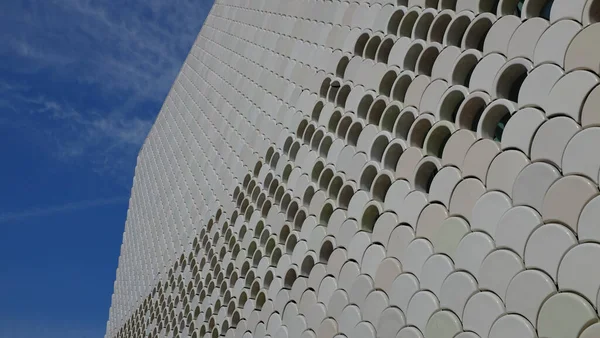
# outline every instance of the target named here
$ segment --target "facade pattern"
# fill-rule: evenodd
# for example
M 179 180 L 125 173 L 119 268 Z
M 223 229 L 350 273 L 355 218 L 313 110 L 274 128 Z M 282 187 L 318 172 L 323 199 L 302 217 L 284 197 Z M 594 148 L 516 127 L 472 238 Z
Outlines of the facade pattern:
M 352 2 L 333 0 L 217 0 L 209 14 L 139 154 L 105 337 L 350 338 L 600 338 L 600 223 L 600 154 L 600 22 L 600 0 L 379 0 Z

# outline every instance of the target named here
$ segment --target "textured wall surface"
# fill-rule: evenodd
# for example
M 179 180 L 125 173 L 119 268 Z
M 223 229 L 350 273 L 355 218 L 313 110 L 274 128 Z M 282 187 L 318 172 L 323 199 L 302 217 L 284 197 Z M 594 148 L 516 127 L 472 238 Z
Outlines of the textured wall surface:
M 600 62 L 600 0 L 391 0 L 350 2 L 322 0 L 219 0 L 214 6 L 184 64 L 139 155 L 107 328 L 107 337 L 406 338 L 594 338 L 600 336 L 597 309 L 600 304 L 600 200 L 598 188 L 600 169 Z

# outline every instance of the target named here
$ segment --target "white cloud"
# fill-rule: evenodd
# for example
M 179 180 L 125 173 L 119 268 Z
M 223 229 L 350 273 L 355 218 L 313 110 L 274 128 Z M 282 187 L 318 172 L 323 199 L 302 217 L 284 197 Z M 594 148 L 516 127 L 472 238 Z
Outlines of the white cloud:
M 60 103 L 43 96 L 29 97 L 23 92 L 17 89 L 11 89 L 6 92 L 11 100 L 0 98 L 0 111 L 6 111 L 11 118 L 1 120 L 0 124 L 27 129 L 38 138 L 42 138 L 41 142 L 45 152 L 68 165 L 74 162 L 88 161 L 93 171 L 99 174 L 110 174 L 121 180 L 127 186 L 131 180 L 131 170 L 135 162 L 136 154 L 143 143 L 153 123 L 153 119 L 149 117 L 143 118 L 135 114 L 105 111 L 97 111 L 93 108 L 83 111 L 77 110 L 67 103 Z M 0 80 L 0 88 L 9 88 L 9 85 L 3 84 Z
M 131 144 L 137 146 L 142 144 L 152 124 L 152 121 L 142 120 L 136 118 L 128 120 L 119 120 L 107 118 L 102 118 L 90 122 L 95 131 L 97 131 L 121 144 Z
M 96 207 L 121 203 L 125 202 L 129 199 L 126 197 L 120 196 L 118 197 L 108 198 L 84 201 L 72 202 L 60 205 L 32 208 L 24 211 L 1 213 L 0 216 L 0 224 L 5 223 L 25 220 L 30 218 L 46 216 L 68 212 L 76 211 Z
M 128 90 L 147 99 L 162 101 L 163 97 L 156 97 L 156 93 L 163 93 L 169 87 L 187 52 L 192 44 L 212 1 L 190 1 L 186 0 L 160 1 L 146 1 L 140 0 L 121 2 L 117 5 L 113 1 L 64 0 L 43 2 L 21 9 L 30 14 L 24 17 L 0 13 L 0 28 L 20 28 L 5 38 L 12 46 L 11 51 L 41 67 L 59 68 L 66 76 L 77 77 L 81 82 L 97 84 L 104 90 Z
M 59 86 L 66 82 L 70 88 L 59 94 L 37 90 L 35 83 L 20 84 L 6 80 L 0 84 L 0 113 L 9 113 L 12 124 L 21 126 L 28 125 L 32 133 L 42 141 L 44 149 L 64 161 L 87 161 L 95 172 L 119 176 L 129 184 L 135 156 L 144 140 L 163 101 L 212 4 L 210 0 L 129 0 L 116 3 L 111 0 L 57 0 L 37 2 L 8 2 L 0 13 L 0 39 L 6 42 L 8 48 L 0 50 L 0 57 L 16 58 L 18 62 L 0 64 L 0 70 L 10 67 L 11 72 L 33 77 L 43 72 L 45 77 L 40 80 Z M 96 94 L 97 105 L 77 101 L 78 96 Z

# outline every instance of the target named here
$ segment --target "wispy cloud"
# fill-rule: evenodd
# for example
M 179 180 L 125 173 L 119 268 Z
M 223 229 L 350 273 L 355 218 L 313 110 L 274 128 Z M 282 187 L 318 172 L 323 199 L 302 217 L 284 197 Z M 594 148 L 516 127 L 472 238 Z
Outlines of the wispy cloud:
M 170 2 L 136 0 L 116 3 L 108 0 L 64 0 L 38 2 L 28 5 L 28 1 L 9 5 L 30 15 L 13 15 L 10 10 L 0 12 L 0 30 L 4 31 L 0 36 L 11 47 L 7 50 L 25 60 L 21 71 L 27 72 L 38 67 L 50 67 L 62 71 L 63 76 L 75 77 L 83 83 L 98 84 L 102 90 L 125 90 L 148 99 L 162 101 L 163 97 L 156 97 L 157 94 L 165 94 L 182 63 L 182 57 L 189 49 L 213 1 L 175 0 Z
M 12 88 L 7 84 L 3 84 L 0 80 L 0 94 L 3 87 L 11 100 L 0 98 L 0 109 L 12 113 L 13 119 L 6 119 L 5 122 L 25 128 L 42 139 L 44 151 L 56 159 L 66 163 L 83 160 L 88 161 L 91 165 L 91 169 L 99 174 L 108 174 L 116 176 L 126 182 L 130 182 L 130 170 L 140 146 L 145 139 L 153 123 L 153 117 L 140 117 L 133 114 L 115 114 L 110 112 L 100 111 L 93 107 L 89 107 L 83 111 L 74 108 L 67 102 L 58 102 L 43 95 L 31 96 L 17 87 Z
M 122 196 L 93 200 L 72 202 L 61 205 L 32 208 L 24 211 L 1 213 L 0 216 L 0 224 L 5 223 L 25 220 L 30 218 L 46 216 L 68 212 L 76 211 L 96 207 L 116 204 L 126 202 L 129 198 Z
M 0 1 L 0 121 L 0 132 L 8 138 L 5 148 L 18 160 L 35 163 L 41 178 L 49 180 L 75 173 L 65 189 L 72 189 L 70 196 L 82 196 L 86 199 L 58 205 L 48 202 L 29 208 L 24 203 L 10 203 L 21 206 L 0 211 L 0 225 L 7 227 L 11 222 L 63 215 L 83 210 L 93 215 L 93 208 L 127 202 L 126 192 L 131 186 L 136 156 L 212 4 L 212 0 L 24 0 L 12 1 Z M 23 338 L 35 337 L 88 338 L 102 337 L 106 318 L 102 317 L 100 328 L 93 330 L 70 321 L 58 324 L 53 321 L 16 321 L 9 318 L 0 319 L 0 337 Z M 88 194 L 104 183 L 101 196 L 118 195 L 112 198 L 96 199 Z M 91 171 L 103 176 L 97 181 L 77 187 L 77 180 L 94 179 Z M 18 176 L 18 169 L 9 166 L 18 161 L 7 161 L 9 173 Z M 27 189 L 31 187 L 9 183 L 9 189 Z M 36 297 L 35 302 L 43 302 L 45 297 Z M 25 318 L 32 318 L 32 311 L 27 311 Z M 28 177 L 15 177 L 20 180 L 29 182 Z M 40 188 L 63 184 L 57 182 Z M 20 198 L 25 199 L 30 195 L 22 193 Z M 42 201 L 47 194 L 39 194 Z M 13 178 L 6 174 L 6 181 Z
M 0 38 L 4 43 L 0 50 L 0 71 L 14 74 L 0 82 L 0 115 L 13 114 L 3 122 L 28 127 L 48 153 L 63 161 L 86 161 L 96 173 L 114 175 L 129 185 L 136 154 L 144 140 L 164 99 L 212 4 L 212 0 L 130 0 L 117 3 L 111 0 L 77 0 L 39 1 L 26 0 L 3 2 L 0 6 Z

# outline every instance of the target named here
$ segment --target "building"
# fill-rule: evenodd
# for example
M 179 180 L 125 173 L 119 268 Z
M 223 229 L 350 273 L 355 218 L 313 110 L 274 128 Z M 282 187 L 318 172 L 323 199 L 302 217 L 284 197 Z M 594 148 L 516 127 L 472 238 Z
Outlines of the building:
M 416 0 L 343 2 L 327 0 L 220 0 L 214 5 L 139 155 L 107 328 L 107 337 L 147 337 L 398 338 L 599 337 L 600 273 L 599 181 L 600 104 L 600 29 L 599 0 Z

